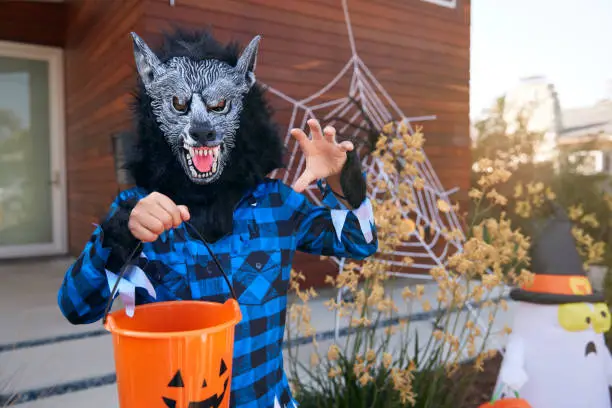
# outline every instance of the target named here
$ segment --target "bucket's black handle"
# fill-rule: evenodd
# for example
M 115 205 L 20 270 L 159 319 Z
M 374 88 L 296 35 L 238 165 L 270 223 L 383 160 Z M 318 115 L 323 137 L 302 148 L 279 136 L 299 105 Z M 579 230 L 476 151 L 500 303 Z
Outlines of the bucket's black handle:
M 132 261 L 139 248 L 142 244 L 142 242 L 138 242 L 138 244 L 132 252 L 122 267 L 118 276 L 118 278 L 112 290 L 104 312 L 102 324 L 105 325 L 107 320 L 108 314 L 112 305 L 114 297 L 116 293 L 121 280 L 123 277 L 127 268 Z M 237 302 L 237 297 L 233 287 L 227 275 L 216 256 L 213 252 L 209 245 L 196 228 L 188 222 L 183 222 L 194 231 L 196 235 L 204 244 L 215 263 L 221 272 L 230 290 L 232 296 Z
M 204 244 L 215 263 L 221 272 L 229 288 L 233 298 L 237 301 L 237 297 L 235 292 L 233 286 L 230 281 L 229 278 L 221 265 L 218 259 L 212 250 L 207 242 L 193 225 L 185 221 L 185 225 L 190 227 L 194 231 L 196 235 Z
M 113 299 L 115 295 L 121 280 L 122 279 L 129 264 L 130 264 L 142 243 L 139 241 L 137 245 L 131 253 L 126 261 L 120 270 L 118 278 L 110 294 L 109 300 L 107 302 L 104 313 L 102 322 L 104 326 L 107 320 L 108 314 L 113 303 Z

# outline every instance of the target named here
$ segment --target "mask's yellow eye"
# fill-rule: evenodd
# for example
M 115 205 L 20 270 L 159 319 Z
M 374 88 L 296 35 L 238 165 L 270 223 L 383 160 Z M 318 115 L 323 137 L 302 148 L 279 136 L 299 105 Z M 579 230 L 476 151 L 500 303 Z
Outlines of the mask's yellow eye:
M 612 320 L 608 306 L 604 303 L 598 303 L 594 305 L 593 320 L 593 324 L 594 330 L 598 333 L 602 333 L 607 332 L 610 328 Z
M 560 305 L 558 309 L 558 320 L 561 326 L 566 330 L 573 332 L 587 330 L 593 321 L 593 312 L 590 305 L 586 303 L 572 303 L 568 304 Z

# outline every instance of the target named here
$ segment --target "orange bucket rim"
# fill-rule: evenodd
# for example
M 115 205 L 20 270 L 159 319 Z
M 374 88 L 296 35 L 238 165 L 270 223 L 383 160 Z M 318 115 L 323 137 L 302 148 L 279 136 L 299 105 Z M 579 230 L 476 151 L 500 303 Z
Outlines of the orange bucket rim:
M 234 299 L 230 298 L 224 303 L 220 304 L 223 306 L 230 302 L 236 312 L 234 318 L 222 324 L 207 328 L 184 331 L 162 332 L 144 332 L 118 328 L 114 323 L 114 314 L 124 312 L 124 310 L 119 310 L 109 314 L 103 327 L 112 334 L 117 334 L 128 337 L 143 338 L 151 339 L 185 337 L 199 335 L 216 333 L 225 330 L 230 327 L 237 325 L 242 320 L 242 314 L 238 302 Z M 138 310 L 157 307 L 161 304 L 169 303 L 171 302 L 155 302 L 136 306 L 135 314 Z M 180 304 L 214 304 L 218 305 L 220 303 L 193 300 L 180 300 Z M 177 301 L 171 301 L 173 304 Z

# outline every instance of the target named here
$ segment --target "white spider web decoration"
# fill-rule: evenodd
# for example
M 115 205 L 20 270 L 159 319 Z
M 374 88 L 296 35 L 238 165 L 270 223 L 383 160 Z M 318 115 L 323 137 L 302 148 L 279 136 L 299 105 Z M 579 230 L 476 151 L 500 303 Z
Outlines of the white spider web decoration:
M 326 125 L 335 126 L 338 135 L 355 137 L 364 132 L 363 127 L 368 124 L 367 118 L 380 130 L 386 123 L 395 122 L 404 125 L 410 134 L 415 134 L 411 122 L 433 120 L 436 116 L 407 117 L 375 77 L 357 53 L 346 0 L 342 0 L 342 4 L 352 55 L 337 75 L 326 85 L 312 95 L 298 100 L 273 87 L 263 84 L 267 91 L 291 105 L 291 115 L 285 135 L 285 143 L 289 153 L 288 164 L 285 170 L 273 172 L 270 176 L 282 179 L 287 184 L 292 186 L 305 168 L 305 159 L 290 132 L 294 128 L 305 128 L 309 119 L 318 119 Z M 463 238 L 450 237 L 442 231 L 462 231 L 460 224 L 454 211 L 441 213 L 436 205 L 439 200 L 450 203 L 449 196 L 459 189 L 445 190 L 424 151 L 420 149 L 425 159 L 422 163 L 415 163 L 419 176 L 424 182 L 424 187 L 420 189 L 414 187 L 415 177 L 391 180 L 380 159 L 366 156 L 363 165 L 369 176 L 369 197 L 375 201 L 379 192 L 376 182 L 383 180 L 392 185 L 409 184 L 412 194 L 412 202 L 416 204 L 412 209 L 412 214 L 403 211 L 402 216 L 412 218 L 416 225 L 426 227 L 429 233 L 422 236 L 417 229 L 412 235 L 410 241 L 405 243 L 393 253 L 391 258 L 379 260 L 393 266 L 407 266 L 398 258 L 411 257 L 414 261 L 410 268 L 428 270 L 436 266 L 445 266 L 448 256 L 455 252 L 463 250 Z M 322 204 L 317 185 L 311 185 L 304 193 L 317 204 Z M 400 277 L 416 277 L 420 279 L 431 279 L 430 274 L 415 274 L 389 271 L 388 273 Z M 344 267 L 345 259 L 332 258 L 338 265 L 340 273 Z M 339 323 L 338 312 L 336 312 L 336 340 L 338 339 Z M 467 304 L 468 310 L 475 316 L 472 304 Z M 478 324 L 485 329 L 481 319 L 477 317 Z M 340 289 L 337 296 L 339 302 L 343 293 Z
M 301 100 L 297 100 L 272 87 L 264 85 L 268 92 L 279 97 L 292 105 L 291 117 L 285 135 L 285 143 L 289 152 L 287 170 L 272 172 L 271 177 L 282 178 L 283 182 L 290 185 L 294 183 L 305 168 L 305 159 L 290 132 L 293 127 L 304 128 L 308 119 L 314 118 L 335 127 L 339 135 L 350 135 L 355 137 L 364 132 L 363 127 L 368 124 L 356 101 L 378 129 L 382 129 L 385 124 L 394 121 L 404 124 L 410 133 L 415 133 L 410 122 L 436 119 L 434 115 L 409 118 L 404 114 L 358 55 L 351 27 L 347 4 L 347 0 L 342 0 L 352 56 L 337 75 L 330 82 L 315 93 Z M 402 257 L 408 256 L 415 260 L 411 268 L 429 269 L 437 265 L 443 265 L 444 260 L 453 249 L 462 249 L 461 241 L 443 236 L 442 229 L 461 230 L 460 224 L 454 212 L 441 213 L 437 208 L 438 199 L 450 203 L 448 197 L 458 189 L 446 192 L 423 150 L 420 151 L 426 159 L 421 163 L 416 163 L 419 177 L 425 181 L 425 187 L 419 190 L 413 187 L 415 176 L 400 180 L 390 180 L 389 176 L 384 170 L 381 160 L 366 156 L 363 164 L 370 178 L 370 198 L 376 198 L 378 194 L 376 182 L 382 180 L 396 185 L 400 182 L 411 185 L 413 200 L 416 205 L 412 217 L 417 225 L 429 226 L 430 236 L 426 240 L 415 230 L 413 242 L 407 242 L 405 248 L 396 254 Z M 304 193 L 316 203 L 320 205 L 321 201 L 317 186 L 311 184 Z M 339 95 L 344 90 L 336 91 L 342 84 L 342 80 L 349 85 L 348 95 Z M 400 266 L 403 262 L 390 260 L 389 263 Z M 440 251 L 433 250 L 439 245 L 444 244 Z M 339 265 L 342 259 L 334 259 Z M 411 216 L 405 212 L 404 217 Z M 446 242 L 442 243 L 442 237 Z

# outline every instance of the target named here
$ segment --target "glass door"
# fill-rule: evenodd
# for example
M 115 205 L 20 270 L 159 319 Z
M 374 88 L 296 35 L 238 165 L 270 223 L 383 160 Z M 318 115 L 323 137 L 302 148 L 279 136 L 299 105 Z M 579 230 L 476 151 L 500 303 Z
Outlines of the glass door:
M 64 165 L 63 82 L 62 53 L 59 49 L 11 43 L 0 42 L 0 258 L 10 258 L 57 254 L 66 252 L 65 177 Z

